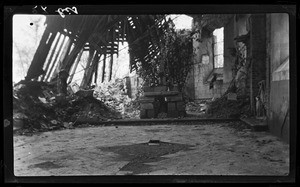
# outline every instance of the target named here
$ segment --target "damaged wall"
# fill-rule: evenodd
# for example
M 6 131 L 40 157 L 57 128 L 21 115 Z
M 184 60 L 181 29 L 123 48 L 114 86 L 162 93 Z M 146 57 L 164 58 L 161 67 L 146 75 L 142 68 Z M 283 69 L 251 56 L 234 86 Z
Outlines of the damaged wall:
M 213 69 L 213 62 L 212 41 L 212 37 L 210 37 L 206 36 L 206 37 L 201 39 L 201 42 L 194 40 L 193 42 L 193 46 L 195 51 L 194 64 L 194 80 L 195 94 L 195 98 L 196 100 L 203 99 L 208 99 L 213 97 L 212 92 L 213 91 L 209 89 L 209 84 L 204 82 L 209 75 Z M 202 55 L 207 55 L 209 56 L 209 60 L 204 62 L 204 60 L 202 63 Z
M 195 86 L 194 73 L 194 68 L 192 67 L 187 76 L 186 80 L 186 84 L 184 89 L 184 93 L 185 95 L 189 101 L 193 101 L 195 98 L 195 89 L 194 84 Z
M 229 53 L 228 48 L 234 48 L 234 33 L 235 29 L 234 20 L 234 16 L 232 16 L 227 23 L 223 23 L 224 25 L 224 63 L 223 68 L 218 69 L 214 69 L 213 64 L 213 60 L 214 56 L 213 51 L 213 36 L 211 32 L 202 28 L 201 37 L 199 37 L 199 33 L 194 34 L 193 46 L 194 50 L 194 65 L 193 69 L 194 85 L 194 99 L 198 100 L 216 98 L 220 97 L 227 89 L 232 79 L 232 68 L 234 64 L 234 59 Z M 211 78 L 212 75 L 215 71 L 222 72 L 222 76 L 218 78 L 214 85 L 213 89 L 210 89 L 210 82 L 207 80 Z M 208 55 L 208 60 L 202 61 L 203 55 Z M 195 19 L 194 22 L 198 22 Z M 198 26 L 199 24 L 194 23 Z M 198 37 L 200 40 L 197 40 Z
M 234 65 L 235 61 L 235 59 L 230 53 L 229 49 L 231 48 L 235 48 L 234 38 L 235 36 L 235 30 L 234 26 L 235 24 L 234 20 L 235 20 L 233 16 L 224 28 L 224 65 L 223 70 L 224 68 L 223 77 L 223 84 L 230 83 L 233 77 L 232 74 L 232 69 Z
M 283 138 L 287 143 L 289 140 L 289 19 L 288 14 L 278 13 L 279 14 L 270 14 L 267 18 L 267 23 L 271 23 L 268 32 L 270 39 L 269 47 L 270 71 L 270 96 L 268 116 L 268 125 L 271 132 L 276 135 Z

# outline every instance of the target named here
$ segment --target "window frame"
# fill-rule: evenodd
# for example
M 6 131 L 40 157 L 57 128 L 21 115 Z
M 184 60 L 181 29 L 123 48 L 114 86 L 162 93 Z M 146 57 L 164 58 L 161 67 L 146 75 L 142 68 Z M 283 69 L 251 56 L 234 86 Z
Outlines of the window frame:
M 223 37 L 222 41 L 218 41 L 218 43 L 215 38 L 216 38 L 216 35 L 214 35 L 214 31 L 217 30 L 217 29 L 214 30 L 212 34 L 213 37 L 211 38 L 213 39 L 212 44 L 213 62 L 213 69 L 220 68 L 224 68 L 224 31 L 224 27 L 222 27 L 218 29 L 222 29 L 223 29 L 222 35 L 223 35 L 222 39 Z M 220 44 L 221 42 L 223 45 L 223 49 L 221 54 L 215 54 L 215 51 L 216 45 Z M 221 56 L 223 61 L 222 64 L 222 66 L 218 67 L 216 67 L 216 62 L 215 57 L 218 57 L 216 56 Z

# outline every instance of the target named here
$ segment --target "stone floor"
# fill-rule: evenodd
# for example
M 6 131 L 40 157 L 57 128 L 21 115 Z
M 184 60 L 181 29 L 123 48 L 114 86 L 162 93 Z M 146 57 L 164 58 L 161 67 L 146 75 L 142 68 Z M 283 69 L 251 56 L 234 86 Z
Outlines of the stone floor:
M 281 141 L 267 132 L 253 132 L 249 129 L 245 128 L 238 130 L 232 126 L 226 123 L 215 123 L 205 124 L 195 122 L 191 124 L 167 124 L 132 126 L 104 126 L 69 129 L 41 133 L 30 136 L 14 135 L 14 172 L 16 176 L 41 176 L 90 175 L 131 175 L 133 171 L 124 171 L 123 167 L 132 161 L 113 151 L 109 151 L 105 147 L 124 146 L 145 143 L 152 139 L 179 144 L 189 145 L 192 149 L 188 149 L 181 150 L 160 156 L 160 159 L 155 159 L 143 164 L 148 167 L 145 173 L 134 173 L 134 175 L 283 175 L 288 175 L 289 171 L 289 145 Z

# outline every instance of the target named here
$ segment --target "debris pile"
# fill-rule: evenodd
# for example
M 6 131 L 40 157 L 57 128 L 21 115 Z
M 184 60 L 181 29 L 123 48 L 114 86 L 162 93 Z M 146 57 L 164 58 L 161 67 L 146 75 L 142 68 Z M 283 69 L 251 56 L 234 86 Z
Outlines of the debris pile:
M 228 100 L 228 98 L 224 96 L 219 98 L 215 100 L 208 103 L 208 107 L 207 114 L 211 115 L 211 117 L 218 118 L 235 118 L 246 117 L 250 115 L 250 102 L 249 97 L 245 96 L 240 96 L 239 98 L 238 96 L 236 100 Z
M 98 99 L 94 98 L 92 94 L 83 94 L 79 91 L 74 94 L 70 94 L 63 97 L 57 94 L 55 86 L 44 82 L 28 81 L 15 86 L 13 92 L 13 115 L 14 123 L 19 131 L 24 134 L 28 132 L 46 131 L 51 130 L 65 128 L 71 128 L 74 126 L 87 119 L 92 119 L 102 121 L 113 119 L 120 119 L 121 117 L 120 113 L 116 111 Z
M 205 113 L 207 109 L 207 107 L 206 103 L 202 102 L 204 103 L 190 102 L 188 102 L 186 105 L 186 110 L 187 112 L 200 113 Z

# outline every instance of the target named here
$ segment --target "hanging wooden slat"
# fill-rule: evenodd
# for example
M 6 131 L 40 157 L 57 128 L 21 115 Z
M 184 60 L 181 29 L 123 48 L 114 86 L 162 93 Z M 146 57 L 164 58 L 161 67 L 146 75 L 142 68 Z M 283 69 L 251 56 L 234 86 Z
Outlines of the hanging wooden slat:
M 49 67 L 53 61 L 53 56 L 55 52 L 55 50 L 59 42 L 60 34 L 58 31 L 56 34 L 56 38 L 57 38 L 55 42 L 53 43 L 54 45 L 51 51 L 51 47 L 50 49 L 50 54 L 47 65 L 45 68 L 45 72 L 42 76 L 41 80 L 44 81 L 45 76 L 47 75 L 49 71 Z
M 94 76 L 95 74 L 94 78 L 94 82 L 97 86 L 98 71 L 100 61 L 99 63 L 99 61 L 102 55 L 103 54 L 99 54 L 99 59 L 97 63 L 96 62 L 96 66 L 94 70 Z
M 83 47 L 77 56 L 75 63 L 73 64 L 72 71 L 70 74 L 68 82 L 68 84 L 70 84 L 75 74 L 77 67 L 79 63 L 84 50 L 83 51 Z
M 113 61 L 113 52 L 111 52 L 110 56 L 110 60 L 109 73 L 109 81 L 111 81 L 112 77 Z
M 109 72 L 110 70 L 109 75 L 109 81 L 111 81 L 112 77 L 113 62 L 113 58 L 114 50 L 113 52 L 114 41 L 115 37 L 114 39 L 115 35 L 113 33 L 114 33 L 114 29 L 111 30 L 112 34 L 111 37 L 112 37 L 111 40 L 112 41 L 111 44 L 111 49 L 110 53 L 111 51 L 110 55 L 111 59 L 110 58 L 110 63 Z
M 63 64 L 65 66 L 61 68 L 64 68 L 68 73 L 70 70 L 70 69 L 72 66 L 77 56 L 77 55 L 83 47 L 84 47 L 85 43 L 84 41 L 78 41 L 75 45 L 75 46 L 69 55 L 65 57 Z
M 53 50 L 55 50 L 54 53 L 55 53 L 53 59 L 52 57 L 53 61 L 49 70 L 47 74 L 44 79 L 44 81 L 48 81 L 49 77 L 51 76 L 52 72 L 54 69 L 54 68 L 56 65 L 57 56 L 59 55 L 59 51 L 60 50 L 56 51 L 57 47 L 60 48 L 61 45 L 62 47 L 63 43 L 61 43 Z M 59 41 L 63 39 L 64 35 L 62 34 L 61 34 L 58 40 L 58 44 L 59 42 Z
M 90 86 L 91 84 L 93 75 L 99 62 L 100 56 L 98 53 L 96 53 L 95 58 L 94 58 L 90 69 L 89 70 L 87 79 L 88 81 L 87 80 L 87 85 Z
M 49 67 L 47 68 L 47 72 L 44 77 L 44 81 L 48 81 L 47 80 L 54 67 L 55 63 L 56 56 L 57 54 L 57 48 L 60 40 L 62 39 L 63 35 L 58 32 L 59 36 L 56 43 L 55 47 L 53 48 L 53 52 L 51 58 L 51 62 L 49 63 Z
M 102 69 L 102 78 L 101 82 L 103 83 L 104 82 L 105 74 L 106 58 L 106 47 L 103 49 L 105 49 L 104 52 L 103 64 Z
M 63 49 L 63 51 L 61 55 L 59 60 L 60 66 L 59 70 L 60 69 L 63 69 L 61 68 L 66 66 L 62 63 L 66 62 L 64 60 L 66 57 L 72 45 L 72 41 L 69 37 Z

